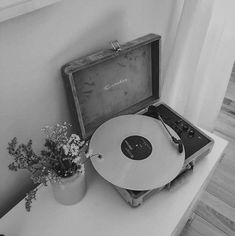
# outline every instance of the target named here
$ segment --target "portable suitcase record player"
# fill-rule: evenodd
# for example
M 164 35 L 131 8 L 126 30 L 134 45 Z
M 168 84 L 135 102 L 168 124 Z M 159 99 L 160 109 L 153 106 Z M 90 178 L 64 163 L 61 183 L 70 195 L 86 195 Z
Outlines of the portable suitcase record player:
M 153 194 L 165 188 L 170 188 L 173 183 L 186 173 L 191 172 L 197 160 L 207 155 L 213 146 L 213 140 L 191 123 L 167 105 L 160 101 L 159 81 L 160 63 L 160 36 L 153 34 L 149 34 L 121 45 L 116 41 L 111 43 L 112 47 L 78 59 L 68 63 L 62 67 L 62 71 L 75 128 L 83 139 L 90 140 L 89 147 L 95 153 L 101 154 L 102 158 L 92 158 L 92 163 L 97 172 L 105 179 L 112 184 L 125 200 L 133 207 L 139 206 L 146 199 Z

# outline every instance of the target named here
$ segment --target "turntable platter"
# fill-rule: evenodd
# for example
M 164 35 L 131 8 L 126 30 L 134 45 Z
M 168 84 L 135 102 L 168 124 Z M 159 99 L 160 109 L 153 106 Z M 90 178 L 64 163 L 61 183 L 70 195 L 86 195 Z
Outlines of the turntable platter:
M 122 115 L 109 120 L 102 124 L 94 133 L 91 138 L 89 147 L 93 153 L 97 153 L 102 155 L 102 159 L 94 158 L 91 160 L 94 167 L 101 176 L 112 184 L 122 188 L 134 190 L 148 190 L 161 187 L 168 183 L 176 177 L 183 167 L 185 156 L 185 152 L 179 153 L 176 147 L 172 142 L 165 129 L 162 125 L 159 120 L 142 115 Z M 167 127 L 173 136 L 179 138 L 175 131 L 168 126 Z

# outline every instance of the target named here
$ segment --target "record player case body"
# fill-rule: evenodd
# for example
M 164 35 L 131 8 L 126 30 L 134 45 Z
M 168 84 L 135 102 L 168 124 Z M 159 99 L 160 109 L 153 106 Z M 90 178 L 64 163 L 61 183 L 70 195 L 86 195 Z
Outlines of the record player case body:
M 72 61 L 66 64 L 62 68 L 62 73 L 71 110 L 73 124 L 80 136 L 84 139 L 89 140 L 96 129 L 107 120 L 120 115 L 131 114 L 141 114 L 157 118 L 157 114 L 160 114 L 164 122 L 172 128 L 181 138 L 183 142 L 185 150 L 185 162 L 181 174 L 193 169 L 194 163 L 199 159 L 209 153 L 213 145 L 213 140 L 171 108 L 165 104 L 159 101 L 160 97 L 159 85 L 160 75 L 160 58 L 161 36 L 153 34 L 149 34 L 121 45 L 116 41 L 112 43 L 112 48 L 99 51 L 87 56 Z M 162 190 L 165 186 L 158 189 L 142 191 L 134 191 L 120 188 L 115 186 L 118 191 L 129 204 L 134 207 L 140 205 L 144 200 L 155 192 Z

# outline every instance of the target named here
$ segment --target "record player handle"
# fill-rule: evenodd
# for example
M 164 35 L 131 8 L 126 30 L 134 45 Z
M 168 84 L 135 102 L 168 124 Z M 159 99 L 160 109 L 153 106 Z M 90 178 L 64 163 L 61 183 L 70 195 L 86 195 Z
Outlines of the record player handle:
M 118 41 L 119 40 L 114 40 L 116 41 L 111 41 L 110 43 L 112 47 L 115 52 L 118 52 L 122 50 L 120 45 Z
M 159 113 L 157 113 L 157 115 L 159 119 L 170 136 L 172 140 L 176 145 L 177 143 L 179 153 L 182 153 L 183 151 L 183 144 L 181 139 L 178 139 L 172 135 L 166 126 L 165 123 L 161 117 Z

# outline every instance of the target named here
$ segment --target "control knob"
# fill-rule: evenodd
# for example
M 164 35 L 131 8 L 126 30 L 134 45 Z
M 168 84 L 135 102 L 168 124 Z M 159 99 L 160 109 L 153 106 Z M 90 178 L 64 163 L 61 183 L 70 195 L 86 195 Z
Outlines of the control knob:
M 193 136 L 195 132 L 193 129 L 190 129 L 188 132 L 189 136 Z

